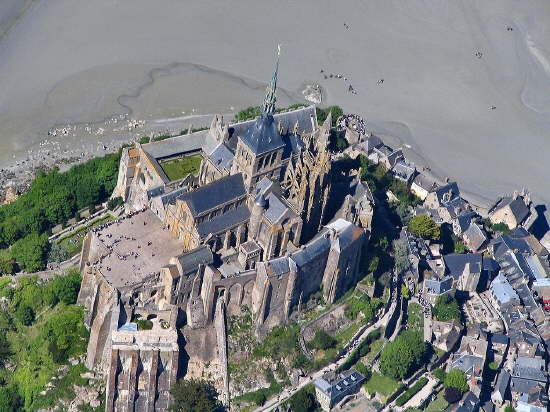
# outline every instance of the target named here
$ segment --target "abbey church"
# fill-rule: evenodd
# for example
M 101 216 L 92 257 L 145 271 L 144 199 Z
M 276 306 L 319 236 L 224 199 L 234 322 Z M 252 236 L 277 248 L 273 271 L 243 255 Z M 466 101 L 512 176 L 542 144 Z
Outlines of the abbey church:
M 214 349 L 202 348 L 201 358 L 211 357 L 223 384 L 219 391 L 229 400 L 225 314 L 240 314 L 245 305 L 253 315 L 256 335 L 261 338 L 272 328 L 289 321 L 314 294 L 321 293 L 327 305 L 334 302 L 358 281 L 361 252 L 369 236 L 374 204 L 372 194 L 356 177 L 350 179 L 348 194 L 335 197 L 332 189 L 337 176 L 333 169 L 334 158 L 328 148 L 332 122 L 331 115 L 319 126 L 314 105 L 282 113 L 276 110 L 278 60 L 259 115 L 255 120 L 228 125 L 221 116 L 214 116 L 209 129 L 123 149 L 118 180 L 113 196 L 124 198 L 125 212 L 119 218 L 93 230 L 85 239 L 81 261 L 83 280 L 78 302 L 87 308 L 86 324 L 91 329 L 86 366 L 102 370 L 107 380 L 107 411 L 144 411 L 167 410 L 170 402 L 169 388 L 181 374 L 182 352 L 193 361 L 194 336 L 215 344 Z M 201 164 L 198 174 L 171 181 L 163 167 L 164 163 L 200 154 Z M 183 332 L 187 344 L 183 348 L 179 337 Z M 334 198 L 344 198 L 341 205 L 334 205 Z

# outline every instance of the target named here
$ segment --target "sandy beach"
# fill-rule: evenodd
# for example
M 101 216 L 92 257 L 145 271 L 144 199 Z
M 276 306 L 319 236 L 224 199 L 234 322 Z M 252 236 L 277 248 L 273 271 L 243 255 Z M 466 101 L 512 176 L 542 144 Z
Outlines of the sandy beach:
M 282 45 L 279 101 L 282 106 L 301 101 L 304 84 L 319 83 L 325 92 L 324 105 L 337 104 L 366 118 L 370 129 L 395 146 L 403 145 L 408 156 L 419 165 L 429 164 L 438 177 L 456 179 L 469 198 L 488 203 L 498 195 L 527 187 L 538 202 L 550 203 L 549 157 L 550 143 L 550 3 L 544 0 L 525 2 L 507 0 L 439 2 L 420 0 L 349 1 L 303 0 L 217 2 L 213 0 L 93 0 L 21 1 L 5 0 L 0 9 L 0 168 L 20 161 L 20 169 L 41 161 L 47 157 L 93 155 L 113 148 L 121 142 L 154 131 L 199 126 L 209 118 L 199 115 L 220 112 L 229 116 L 240 108 L 261 102 L 263 90 L 271 75 L 277 43 Z M 342 74 L 342 78 L 324 78 L 329 74 Z M 349 93 L 350 83 L 358 93 Z

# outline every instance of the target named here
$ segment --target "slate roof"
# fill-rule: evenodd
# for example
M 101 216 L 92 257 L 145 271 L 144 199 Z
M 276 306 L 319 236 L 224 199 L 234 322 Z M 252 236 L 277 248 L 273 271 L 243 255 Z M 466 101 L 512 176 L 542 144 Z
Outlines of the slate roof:
M 457 216 L 456 220 L 460 228 L 461 232 L 464 232 L 469 228 L 472 221 L 476 216 L 476 213 L 470 210 L 466 210 L 468 211 L 464 211 L 458 216 Z
M 239 198 L 245 196 L 246 193 L 244 185 L 241 173 L 233 175 L 227 176 L 199 188 L 193 191 L 185 193 L 177 199 L 187 202 L 193 216 L 197 216 L 222 204 Z
M 292 260 L 294 260 L 298 267 L 302 267 L 314 260 L 319 258 L 329 251 L 331 244 L 330 240 L 323 236 L 315 238 L 307 244 L 300 249 L 295 252 L 291 255 Z
M 457 218 L 460 214 L 467 210 L 469 206 L 468 205 L 462 198 L 458 197 L 456 197 L 447 202 L 443 202 L 443 206 L 447 209 L 452 219 L 453 219 Z
M 507 337 L 506 335 L 499 333 L 493 333 L 491 337 L 491 342 L 497 344 L 507 345 L 509 341 L 508 335 Z
M 492 212 L 493 213 L 503 208 L 508 206 L 515 219 L 518 224 L 522 222 L 530 213 L 529 209 L 521 197 L 516 197 L 515 199 L 512 197 L 503 197 L 499 201 L 494 208 Z
M 458 186 L 456 182 L 452 182 L 440 187 L 436 188 L 435 191 L 439 203 L 444 205 L 452 200 L 457 198 L 460 196 L 460 192 Z M 448 200 L 444 200 L 445 194 L 447 193 L 450 192 L 451 194 L 450 198 Z
M 267 207 L 263 215 L 272 223 L 279 223 L 289 209 L 289 207 L 282 202 L 277 196 L 270 192 L 265 198 L 267 203 Z
M 483 261 L 483 270 L 484 270 L 488 272 L 497 272 L 500 268 L 499 264 L 492 258 L 485 258 L 484 256 Z
M 536 358 L 520 356 L 516 360 L 511 375 L 519 378 L 533 380 L 541 382 L 546 382 L 545 361 L 540 358 Z
M 511 376 L 508 371 L 504 370 L 506 369 L 501 369 L 501 371 L 497 379 L 496 387 L 495 388 L 495 392 L 498 392 L 500 395 L 502 400 L 504 400 L 506 395 L 506 393 L 510 384 Z
M 417 169 L 412 165 L 407 163 L 402 159 L 397 161 L 393 168 L 392 167 L 392 172 L 396 178 L 398 178 L 404 181 L 409 182 L 415 173 Z
M 285 145 L 283 151 L 282 158 L 285 159 L 289 157 L 293 154 L 297 154 L 301 152 L 304 148 L 304 144 L 302 140 L 299 136 L 291 134 L 285 134 L 281 136 Z
M 460 354 L 453 355 L 452 368 L 457 368 L 461 370 L 468 375 L 473 376 L 480 376 L 483 368 L 484 359 L 482 357 L 465 353 Z
M 413 180 L 413 183 L 420 187 L 428 192 L 432 191 L 437 187 L 437 183 L 435 181 L 424 174 L 420 173 L 418 173 Z
M 270 152 L 285 146 L 273 116 L 262 114 L 257 118 L 255 122 L 242 133 L 238 135 L 243 142 L 255 155 L 259 155 Z
M 479 399 L 475 394 L 470 391 L 468 391 L 461 404 L 456 410 L 456 412 L 474 412 L 478 410 L 479 400 Z
M 224 169 L 228 169 L 230 166 L 234 157 L 234 155 L 226 145 L 222 143 L 217 146 L 209 155 L 210 160 L 218 167 Z
M 289 258 L 285 256 L 276 258 L 265 263 L 266 271 L 269 276 L 276 276 L 284 274 L 290 272 L 290 267 Z
M 201 238 L 206 237 L 209 233 L 215 234 L 235 226 L 248 220 L 250 216 L 250 211 L 246 205 L 242 205 L 225 213 L 217 216 L 207 221 L 204 221 L 198 224 L 197 230 Z
M 428 293 L 438 295 L 449 291 L 452 287 L 453 280 L 452 277 L 446 277 L 440 280 L 436 279 L 426 279 L 424 282 L 424 286 Z
M 184 154 L 200 151 L 203 146 L 209 132 L 208 130 L 198 132 L 187 135 L 183 135 L 141 145 L 144 150 L 154 158 L 158 160 Z
M 200 264 L 207 265 L 213 263 L 214 258 L 212 253 L 210 249 L 205 246 L 201 246 L 177 257 L 178 260 L 182 268 L 182 274 L 184 275 L 197 271 Z
M 539 382 L 535 380 L 521 378 L 512 376 L 510 386 L 510 391 L 517 393 L 528 393 L 535 390 L 541 386 Z
M 458 278 L 463 272 L 466 264 L 470 263 L 470 271 L 473 273 L 481 273 L 483 266 L 483 255 L 478 253 L 469 253 L 467 254 L 452 254 L 444 255 L 443 258 L 445 265 L 446 269 L 446 273 L 448 273 L 455 278 Z
M 478 224 L 474 223 L 469 226 L 469 227 L 463 234 L 467 241 L 469 247 L 473 250 L 479 250 L 487 240 L 487 238 L 484 232 Z
M 331 401 L 340 398 L 345 394 L 352 392 L 361 385 L 365 378 L 358 372 L 353 369 L 343 372 L 341 376 L 334 377 L 329 374 L 325 374 L 322 378 L 319 378 L 314 381 L 314 385 L 321 391 L 330 398 Z
M 491 284 L 491 289 L 496 299 L 500 305 L 503 305 L 510 302 L 514 303 L 519 303 L 519 297 L 518 295 L 506 277 L 500 272 L 493 280 Z

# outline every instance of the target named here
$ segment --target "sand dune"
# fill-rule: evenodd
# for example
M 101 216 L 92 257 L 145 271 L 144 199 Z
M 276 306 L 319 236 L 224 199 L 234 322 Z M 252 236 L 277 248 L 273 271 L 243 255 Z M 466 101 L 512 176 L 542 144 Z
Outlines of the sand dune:
M 238 0 L 231 2 L 208 0 L 125 1 L 121 0 L 37 0 L 0 41 L 0 164 L 6 164 L 15 152 L 19 154 L 35 146 L 52 126 L 72 122 L 99 124 L 113 115 L 131 111 L 134 117 L 144 119 L 177 117 L 218 111 L 226 113 L 238 107 L 258 103 L 272 70 L 276 44 L 283 44 L 280 73 L 281 105 L 299 100 L 303 82 L 319 82 L 326 92 L 325 104 L 340 104 L 346 111 L 363 114 L 373 129 L 394 144 L 410 145 L 409 155 L 419 163 L 428 162 L 439 176 L 456 179 L 470 196 L 489 201 L 499 194 L 527 186 L 539 201 L 550 202 L 549 158 L 550 150 L 550 30 L 550 3 L 545 0 L 522 2 L 507 0 L 438 2 L 425 0 L 352 0 L 340 2 L 326 0 L 274 1 Z M 13 7 L 0 6 L 0 25 L 17 18 Z M 349 79 L 325 79 L 320 70 L 344 75 Z M 348 93 L 350 82 L 358 95 Z

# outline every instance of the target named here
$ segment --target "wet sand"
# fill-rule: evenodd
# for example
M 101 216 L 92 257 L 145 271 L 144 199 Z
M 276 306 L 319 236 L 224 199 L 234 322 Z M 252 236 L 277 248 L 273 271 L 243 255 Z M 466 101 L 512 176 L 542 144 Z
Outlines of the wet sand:
M 270 79 L 277 42 L 283 44 L 279 82 L 283 90 L 279 95 L 281 105 L 302 101 L 301 91 L 305 83 L 319 83 L 326 92 L 324 104 L 337 104 L 366 118 L 370 128 L 394 145 L 410 145 L 404 152 L 420 165 L 428 163 L 437 175 L 457 180 L 469 197 L 488 203 L 500 194 L 526 187 L 533 191 L 535 201 L 549 203 L 550 105 L 550 3 L 544 0 L 521 2 L 510 0 L 438 2 L 420 0 L 350 1 L 306 0 L 218 2 L 214 0 L 166 0 L 162 2 L 106 0 L 36 0 L 0 39 L 0 168 L 32 150 L 39 163 L 46 145 L 58 153 L 90 154 L 114 147 L 120 142 L 164 127 L 176 129 L 207 120 L 196 115 L 219 112 L 230 115 L 236 109 L 261 102 L 265 83 Z M 16 17 L 13 7 L 1 6 L 0 25 Z M 47 132 L 71 123 L 78 127 L 50 137 Z M 348 79 L 325 78 L 320 69 Z M 174 122 L 154 122 L 171 118 L 183 118 Z M 348 92 L 350 83 L 358 94 Z M 55 143 L 38 145 L 46 139 Z

